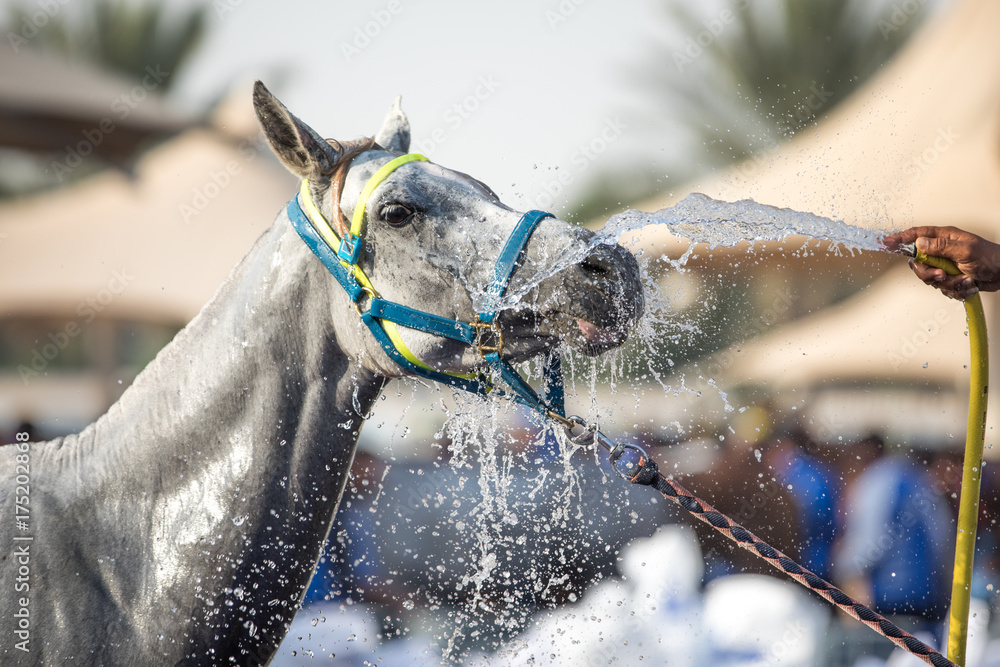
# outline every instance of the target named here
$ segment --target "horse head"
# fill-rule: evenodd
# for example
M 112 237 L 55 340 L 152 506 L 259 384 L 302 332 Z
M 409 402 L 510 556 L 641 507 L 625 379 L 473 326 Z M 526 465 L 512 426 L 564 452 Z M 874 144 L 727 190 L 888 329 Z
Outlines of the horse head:
M 327 225 L 336 235 L 332 243 L 356 237 L 355 271 L 367 294 L 457 323 L 473 323 L 484 309 L 497 312 L 493 332 L 502 338 L 503 356 L 510 361 L 524 360 L 564 342 L 586 355 L 596 355 L 621 345 L 644 308 L 638 266 L 632 255 L 620 246 L 598 243 L 594 233 L 550 216 L 537 223 L 524 245 L 502 296 L 490 291 L 491 278 L 504 245 L 523 216 L 501 202 L 488 186 L 472 177 L 409 154 L 410 128 L 397 100 L 373 139 L 350 142 L 326 140 L 294 115 L 258 81 L 254 90 L 254 108 L 267 140 L 281 162 L 305 183 L 298 199 L 316 224 Z M 468 373 L 481 364 L 481 351 L 466 343 L 401 325 L 393 333 L 421 364 L 442 373 Z M 379 343 L 358 326 L 355 308 L 361 313 L 364 303 L 346 303 L 340 294 L 330 300 L 340 345 L 350 354 L 360 356 L 371 370 L 388 377 L 404 374 Z

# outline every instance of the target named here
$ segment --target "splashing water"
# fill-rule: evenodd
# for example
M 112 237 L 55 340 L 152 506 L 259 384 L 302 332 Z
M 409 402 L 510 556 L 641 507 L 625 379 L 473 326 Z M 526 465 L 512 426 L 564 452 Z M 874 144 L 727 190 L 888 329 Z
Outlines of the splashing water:
M 540 272 L 533 280 L 516 290 L 509 291 L 499 302 L 499 308 L 511 308 L 543 280 L 581 261 L 599 245 L 617 245 L 625 235 L 662 224 L 674 235 L 692 241 L 690 252 L 695 244 L 704 243 L 711 249 L 719 247 L 733 247 L 742 242 L 784 241 L 796 236 L 829 241 L 833 254 L 840 254 L 843 247 L 853 256 L 856 251 L 885 251 L 879 239 L 887 232 L 864 228 L 817 215 L 758 203 L 748 199 L 732 202 L 720 201 L 699 193 L 692 193 L 675 205 L 651 213 L 631 209 L 611 217 L 588 245 L 575 252 L 552 258 L 547 270 Z M 469 289 L 477 309 L 484 303 L 485 292 L 479 286 Z M 676 265 L 681 267 L 687 260 L 686 254 Z
M 884 249 L 879 240 L 882 233 L 812 214 L 757 203 L 749 199 L 733 202 L 718 201 L 699 193 L 692 193 L 676 205 L 651 213 L 630 210 L 612 217 L 599 235 L 604 243 L 618 242 L 622 235 L 651 225 L 664 224 L 674 235 L 688 239 L 696 243 L 707 243 L 710 248 L 734 246 L 743 241 L 782 241 L 797 235 L 826 240 L 849 249 L 876 251 Z
M 576 600 L 581 586 L 567 581 L 593 555 L 618 546 L 596 539 L 599 523 L 624 516 L 633 531 L 650 524 L 648 510 L 657 502 L 645 494 L 630 506 L 616 480 L 594 480 L 599 454 L 571 460 L 580 448 L 568 441 L 558 429 L 548 433 L 557 437 L 558 449 L 546 463 L 509 447 L 509 405 L 456 393 L 448 397 L 447 419 L 442 429 L 450 454 L 451 481 L 421 482 L 413 508 L 441 506 L 454 532 L 434 553 L 421 554 L 423 565 L 436 574 L 418 591 L 433 614 L 433 631 L 443 662 L 461 661 L 473 645 L 500 656 L 509 641 L 532 623 L 531 614 L 536 608 Z M 742 242 L 786 241 L 798 236 L 829 241 L 831 253 L 883 250 L 877 232 L 806 213 L 758 204 L 752 201 L 722 202 L 695 193 L 673 206 L 651 213 L 632 210 L 613 216 L 584 249 L 545 259 L 546 266 L 531 282 L 505 294 L 498 306 L 512 309 L 541 281 L 579 262 L 600 245 L 615 245 L 626 235 L 661 226 L 692 243 L 685 256 L 669 264 L 682 272 L 695 244 L 707 243 L 710 248 L 735 246 Z M 700 336 L 699 324 L 678 313 L 655 274 L 656 256 L 638 257 L 647 307 L 628 345 L 598 359 L 582 358 L 564 349 L 567 395 L 590 405 L 581 411 L 588 420 L 610 425 L 609 435 L 633 432 L 639 405 L 647 400 L 715 393 L 727 414 L 735 409 L 711 376 L 693 384 L 685 375 L 661 376 L 649 359 L 662 351 L 664 328 Z M 634 406 L 611 406 L 599 386 L 612 386 L 612 395 L 627 378 L 660 386 L 662 395 L 630 383 Z M 537 386 L 542 374 L 538 360 L 523 364 L 521 369 Z M 484 295 L 482 286 L 465 285 L 478 308 Z M 410 511 L 391 530 L 414 531 Z M 403 554 L 412 561 L 418 556 L 407 547 Z M 444 531 L 440 522 L 426 532 Z M 445 556 L 451 547 L 460 557 Z M 576 539 L 585 530 L 590 530 L 585 540 Z M 473 501 L 462 505 L 460 497 Z
M 782 242 L 798 237 L 828 241 L 831 254 L 885 250 L 879 241 L 883 233 L 812 214 L 760 204 L 750 200 L 731 202 L 718 201 L 702 194 L 691 194 L 675 205 L 652 213 L 630 210 L 612 217 L 584 248 L 547 259 L 546 269 L 538 272 L 530 283 L 504 295 L 499 307 L 512 308 L 541 281 L 583 260 L 599 246 L 618 244 L 625 235 L 665 226 L 673 235 L 691 240 L 691 246 L 682 258 L 670 264 L 682 270 L 696 244 L 707 244 L 710 248 L 733 247 L 743 242 Z M 569 459 L 579 449 L 560 439 L 562 468 L 556 483 L 540 477 L 530 498 L 512 496 L 510 455 L 494 445 L 502 433 L 495 411 L 474 410 L 450 417 L 449 426 L 456 461 L 465 462 L 474 457 L 480 462 L 480 504 L 474 511 L 478 551 L 464 582 L 475 592 L 448 643 L 451 650 L 463 625 L 472 622 L 482 602 L 480 590 L 497 569 L 496 552 L 508 539 L 509 526 L 497 518 L 510 511 L 528 516 L 540 491 L 557 500 L 557 509 L 546 519 L 551 526 L 567 521 L 576 513 L 572 505 L 580 503 L 578 475 Z M 564 363 L 569 381 L 576 384 L 568 393 L 590 395 L 590 418 L 598 416 L 613 425 L 612 410 L 599 399 L 598 384 L 614 386 L 636 370 L 624 368 L 621 349 L 612 351 L 600 359 L 581 360 L 564 349 Z M 665 324 L 697 333 L 697 325 L 674 321 L 678 317 L 649 266 L 657 258 L 639 256 L 647 310 L 633 333 L 634 346 L 641 347 L 640 357 L 654 354 Z M 667 397 L 686 393 L 699 397 L 704 390 L 716 393 L 726 414 L 735 410 L 713 377 L 703 378 L 703 389 L 688 388 L 685 377 L 662 379 L 650 365 L 650 372 Z M 515 632 L 526 620 L 502 613 L 494 622 L 507 624 Z M 540 365 L 528 363 L 521 369 L 537 382 L 540 378 Z M 579 558 L 582 554 L 569 549 L 565 556 Z M 596 461 L 586 460 L 577 466 L 593 466 Z M 543 584 L 525 580 L 524 586 Z

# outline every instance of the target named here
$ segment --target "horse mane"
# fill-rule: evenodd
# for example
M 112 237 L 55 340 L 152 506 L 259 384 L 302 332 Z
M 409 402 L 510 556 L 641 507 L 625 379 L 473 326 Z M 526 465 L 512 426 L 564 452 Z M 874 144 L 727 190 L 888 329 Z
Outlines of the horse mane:
M 333 139 L 326 140 L 341 156 L 331 174 L 332 221 L 339 237 L 343 238 L 350 228 L 350 224 L 343 216 L 340 207 L 341 192 L 350 166 L 355 157 L 375 147 L 376 143 L 373 136 L 359 139 L 341 142 Z

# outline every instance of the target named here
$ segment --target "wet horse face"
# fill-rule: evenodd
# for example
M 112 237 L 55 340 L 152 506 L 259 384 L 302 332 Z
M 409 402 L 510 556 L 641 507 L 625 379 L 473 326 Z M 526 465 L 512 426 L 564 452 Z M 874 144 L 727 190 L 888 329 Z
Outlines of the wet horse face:
M 362 251 L 359 264 L 384 299 L 447 318 L 470 322 L 484 308 L 487 287 L 500 251 L 522 215 L 502 203 L 488 186 L 469 176 L 424 160 L 404 164 L 379 183 L 366 200 Z M 497 321 L 505 341 L 504 356 L 513 361 L 526 359 L 564 341 L 586 355 L 597 355 L 623 343 L 643 307 L 638 267 L 634 257 L 621 247 L 597 244 L 593 232 L 549 217 L 540 223 L 527 243 L 521 265 L 515 271 L 500 305 Z M 254 94 L 255 110 L 269 142 L 280 159 L 298 176 L 309 180 L 312 199 L 337 231 L 339 218 L 350 220 L 367 183 L 379 168 L 409 149 L 409 124 L 396 103 L 372 144 L 361 146 L 324 140 L 292 114 L 258 82 Z M 400 334 L 407 347 L 427 365 L 444 372 L 467 372 L 481 363 L 478 352 L 466 344 L 400 327 Z M 352 307 L 334 298 L 333 315 L 342 342 L 351 341 L 348 353 L 361 355 L 372 369 L 389 377 L 402 373 L 371 337 L 362 334 Z

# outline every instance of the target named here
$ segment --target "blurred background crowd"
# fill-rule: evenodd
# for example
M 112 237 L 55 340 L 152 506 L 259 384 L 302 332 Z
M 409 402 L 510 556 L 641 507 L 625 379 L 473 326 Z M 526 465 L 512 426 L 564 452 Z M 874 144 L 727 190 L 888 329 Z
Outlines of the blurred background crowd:
M 0 443 L 23 431 L 43 440 L 79 430 L 105 411 L 163 345 L 196 314 L 296 187 L 262 145 L 249 106 L 249 83 L 260 77 L 309 124 L 340 139 L 373 132 L 395 94 L 403 93 L 417 151 L 486 181 L 515 209 L 543 208 L 595 228 L 622 209 L 656 210 L 695 190 L 726 200 L 747 198 L 886 230 L 920 224 L 955 224 L 1000 239 L 1000 41 L 1000 8 L 990 0 L 642 0 L 627 6 L 578 0 L 518 0 L 493 9 L 442 0 L 298 4 L 284 12 L 261 0 L 158 2 L 151 0 L 2 0 L 0 57 Z M 648 229 L 622 240 L 642 258 L 650 313 L 631 342 L 609 361 L 570 368 L 582 414 L 612 412 L 609 434 L 643 444 L 666 472 L 765 539 L 909 629 L 939 645 L 949 586 L 964 424 L 968 348 L 961 309 L 915 281 L 897 257 L 826 248 L 803 239 L 712 249 Z M 427 387 L 393 389 L 365 429 L 350 485 L 320 568 L 281 658 L 287 665 L 337 655 L 337 664 L 438 664 L 443 654 L 495 664 L 605 664 L 650 659 L 656 664 L 897 665 L 890 644 L 785 582 L 645 489 L 629 489 L 587 451 L 567 458 L 556 437 L 517 413 L 469 451 L 442 422 L 467 410 Z M 998 483 L 992 439 L 1000 405 L 992 405 L 977 549 L 970 665 L 996 664 L 997 641 Z M 990 327 L 1000 325 L 993 299 L 985 299 Z
M 570 467 L 578 491 L 569 497 L 558 492 L 568 471 L 553 433 L 514 413 L 496 439 L 509 463 L 503 481 L 503 503 L 483 504 L 479 463 L 447 464 L 454 446 L 445 437 L 384 448 L 386 433 L 363 438 L 349 491 L 304 608 L 286 643 L 285 664 L 295 664 L 291 651 L 330 652 L 362 661 L 381 656 L 392 664 L 439 664 L 442 646 L 472 653 L 473 664 L 607 664 L 609 658 L 654 660 L 653 664 L 771 665 L 916 665 L 864 626 L 834 610 L 648 488 L 628 486 L 590 452 L 577 452 Z M 630 434 L 677 481 L 784 553 L 933 646 L 941 645 L 947 617 L 961 467 L 961 449 L 948 441 L 902 446 L 873 432 L 855 440 L 820 440 L 794 415 L 782 415 L 771 402 L 751 401 L 719 430 L 702 429 L 692 438 L 663 438 L 637 432 Z M 997 623 L 998 529 L 995 519 L 1000 501 L 1000 476 L 994 466 L 985 467 L 976 559 L 970 665 L 994 665 L 1000 655 Z M 483 568 L 482 534 L 491 539 L 489 578 L 472 586 L 468 579 Z M 346 618 L 353 624 L 349 633 L 338 630 Z

